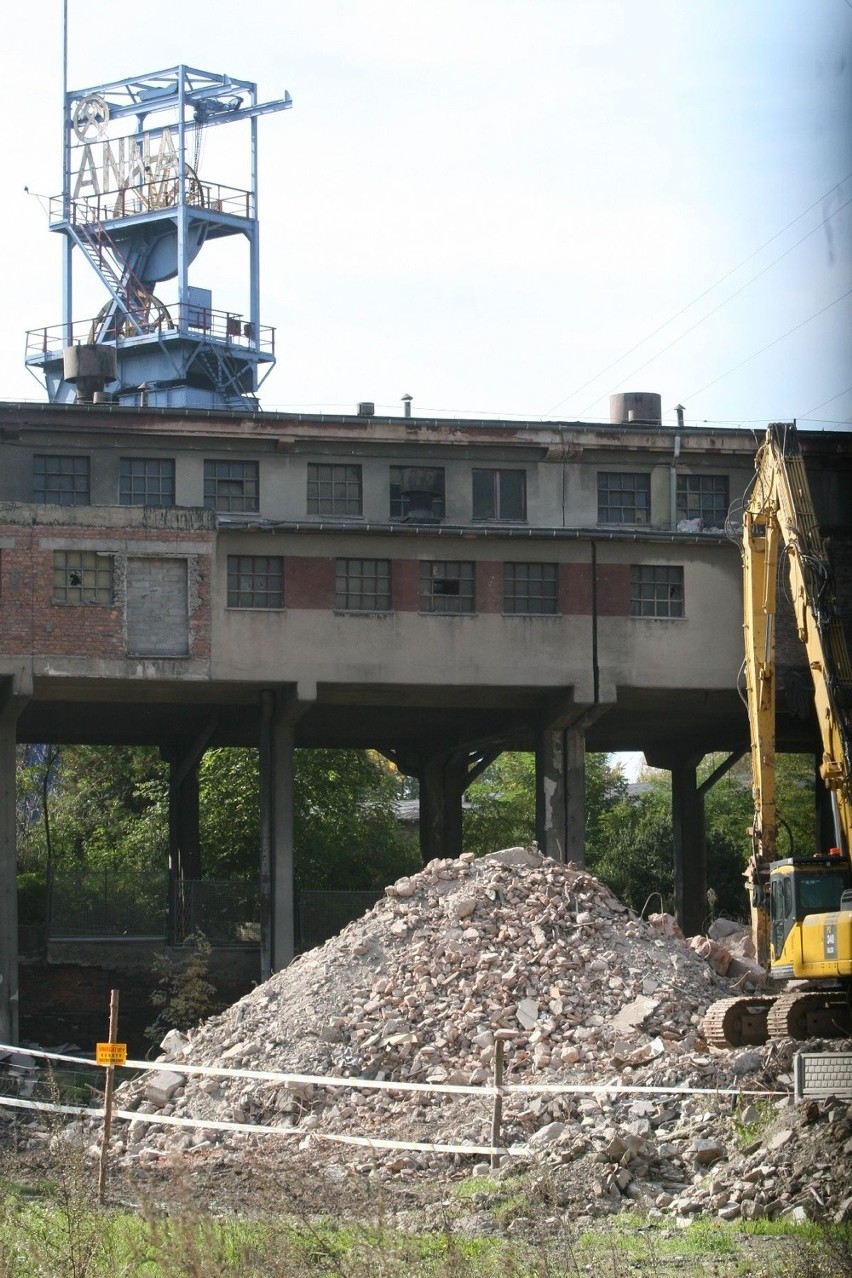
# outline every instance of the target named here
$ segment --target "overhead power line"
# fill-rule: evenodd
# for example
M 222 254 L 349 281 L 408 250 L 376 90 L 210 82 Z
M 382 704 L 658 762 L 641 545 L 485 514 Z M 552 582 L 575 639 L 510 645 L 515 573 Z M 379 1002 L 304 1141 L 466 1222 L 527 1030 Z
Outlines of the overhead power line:
M 841 391 L 808 410 L 804 413 L 797 414 L 797 419 L 803 419 L 808 418 L 811 414 L 816 412 L 823 407 L 833 402 L 837 399 L 852 392 L 852 385 Z
M 779 343 L 839 303 L 852 294 L 852 287 L 844 293 L 809 316 L 778 337 L 700 388 L 689 393 L 686 398 L 691 399 L 702 393 Z
M 716 306 L 684 330 L 637 368 L 618 382 L 616 389 L 629 381 L 673 347 L 753 284 L 796 248 L 824 225 L 834 213 L 839 212 L 852 202 L 852 196 L 832 213 L 826 216 L 823 221 L 802 237 Z M 594 401 L 584 407 L 581 412 L 585 412 L 601 399 L 599 395 Z
M 621 355 L 547 410 L 545 416 L 549 416 L 554 411 L 572 399 L 612 369 L 695 306 L 733 275 L 744 267 L 815 208 L 821 204 L 835 191 L 852 177 L 852 173 L 848 173 L 819 197 L 815 201 L 736 265 L 731 268 L 712 284 Z M 839 209 L 829 214 L 805 236 L 787 250 L 760 272 L 762 274 L 794 248 L 822 227 Z M 602 396 L 598 396 L 591 404 L 596 404 Z M 716 311 L 711 311 L 708 315 L 712 315 Z M 842 208 L 851 201 L 846 201 Z M 747 287 L 753 280 L 742 287 Z M 848 1 L 852 8 L 852 0 Z M 752 278 L 758 279 L 759 275 Z M 632 372 L 631 377 L 636 374 Z

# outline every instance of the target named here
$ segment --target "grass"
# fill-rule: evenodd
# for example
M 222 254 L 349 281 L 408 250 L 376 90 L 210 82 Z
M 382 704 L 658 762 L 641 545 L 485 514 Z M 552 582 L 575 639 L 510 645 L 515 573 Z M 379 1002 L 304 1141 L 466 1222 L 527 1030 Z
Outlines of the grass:
M 757 1140 L 771 1124 L 776 1116 L 776 1110 L 772 1101 L 768 1100 L 747 1101 L 740 1098 L 733 1119 L 733 1128 L 739 1148 L 745 1148 Z
M 471 1178 L 448 1183 L 443 1217 L 431 1229 L 417 1212 L 406 1212 L 408 1228 L 402 1229 L 380 1202 L 370 1208 L 372 1218 L 359 1224 L 337 1219 L 314 1219 L 284 1203 L 281 1214 L 260 1219 L 215 1216 L 194 1206 L 180 1178 L 174 1179 L 168 1210 L 147 1204 L 137 1211 L 97 1205 L 94 1161 L 68 1128 L 57 1127 L 48 1138 L 49 1166 L 36 1184 L 21 1184 L 13 1154 L 0 1167 L 0 1278 L 310 1278 L 317 1274 L 333 1278 L 545 1278 L 579 1278 L 590 1273 L 603 1278 L 702 1278 L 846 1278 L 852 1270 L 852 1225 L 830 1228 L 779 1221 L 725 1222 L 699 1218 L 682 1227 L 664 1216 L 622 1212 L 580 1230 L 560 1208 L 552 1182 L 540 1175 Z M 460 1223 L 473 1206 L 491 1213 L 495 1235 L 469 1237 L 460 1232 Z M 543 1240 L 531 1237 L 543 1219 L 556 1220 Z M 499 1231 L 520 1217 L 525 1218 L 516 1237 Z
M 66 1202 L 28 1200 L 11 1195 L 0 1207 L 0 1278 L 306 1278 L 310 1275 L 330 1275 L 336 1278 L 387 1278 L 404 1272 L 408 1278 L 574 1278 L 590 1273 L 623 1278 L 642 1273 L 650 1278 L 677 1273 L 685 1278 L 706 1274 L 766 1278 L 846 1278 L 852 1256 L 852 1231 L 788 1225 L 748 1231 L 701 1219 L 680 1230 L 634 1216 L 615 1216 L 600 1227 L 575 1234 L 568 1230 L 546 1244 L 531 1245 L 498 1238 L 461 1238 L 447 1225 L 437 1234 L 409 1234 L 379 1222 L 363 1226 L 325 1221 L 317 1223 L 279 1218 L 256 1221 L 214 1218 L 180 1205 L 171 1214 L 145 1209 L 141 1214 L 79 1206 L 70 1220 Z M 758 1236 L 776 1242 L 770 1251 L 752 1246 Z

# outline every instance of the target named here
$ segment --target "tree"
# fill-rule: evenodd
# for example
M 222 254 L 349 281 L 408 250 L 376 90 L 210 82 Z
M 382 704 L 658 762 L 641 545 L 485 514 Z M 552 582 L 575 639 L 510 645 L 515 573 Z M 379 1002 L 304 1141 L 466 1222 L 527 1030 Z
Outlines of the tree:
M 480 856 L 507 846 L 527 846 L 535 837 L 535 760 L 532 754 L 507 752 L 502 754 L 468 787 L 463 815 L 463 848 Z
M 536 782 L 535 757 L 532 753 L 506 752 L 498 757 L 467 790 L 468 806 L 463 815 L 463 841 L 465 850 L 481 855 L 508 846 L 527 845 L 535 838 L 536 812 L 535 786 Z M 619 767 L 611 766 L 608 755 L 591 753 L 586 756 L 585 779 L 587 849 L 599 840 L 602 814 L 626 794 L 627 784 Z
M 417 868 L 418 855 L 395 815 L 394 802 L 401 790 L 401 779 L 390 763 L 375 752 L 314 749 L 300 749 L 294 755 L 294 864 L 296 881 L 304 888 L 381 889 L 390 881 Z M 207 751 L 200 770 L 200 817 L 203 865 L 207 876 L 257 875 L 260 845 L 258 757 L 256 751 L 228 748 Z

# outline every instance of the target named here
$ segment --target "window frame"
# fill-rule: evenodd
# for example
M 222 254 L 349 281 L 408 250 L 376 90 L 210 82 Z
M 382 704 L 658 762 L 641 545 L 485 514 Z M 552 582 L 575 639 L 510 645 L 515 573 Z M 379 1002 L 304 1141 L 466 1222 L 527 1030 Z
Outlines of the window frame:
M 677 476 L 675 501 L 677 522 L 699 520 L 702 528 L 724 528 L 730 507 L 730 480 L 728 474 L 712 473 L 685 474 L 679 471 Z M 715 491 L 715 485 L 721 485 L 721 491 Z
M 558 616 L 559 567 L 558 563 L 545 561 L 533 562 L 506 561 L 503 565 L 503 614 L 507 616 Z M 526 589 L 522 592 L 516 587 L 525 583 Z M 533 576 L 531 570 L 539 570 L 539 576 Z M 538 585 L 537 592 L 531 588 Z
M 471 472 L 472 490 L 471 512 L 473 521 L 482 522 L 523 523 L 527 522 L 527 496 L 526 487 L 527 473 L 524 468 L 492 467 L 473 467 Z M 508 483 L 509 479 L 520 479 L 520 514 L 504 514 L 503 509 L 510 501 L 509 494 L 504 492 L 504 482 Z M 482 506 L 483 498 L 488 506 L 490 513 L 483 513 Z M 491 481 L 486 486 L 486 477 Z M 490 494 L 485 490 L 490 486 Z
M 446 512 L 446 469 L 442 466 L 411 466 L 402 464 L 389 466 L 389 519 L 394 520 L 406 520 L 410 513 L 410 503 L 406 501 L 407 491 L 403 489 L 403 480 L 405 472 L 416 471 L 430 472 L 441 480 L 432 494 L 432 505 L 431 520 L 436 521 L 444 520 Z
M 382 613 L 392 611 L 393 607 L 391 559 L 387 558 L 347 557 L 337 557 L 335 563 L 335 611 L 361 613 Z M 364 570 L 367 565 L 373 566 L 375 570 L 372 574 Z M 371 581 L 374 588 L 368 588 Z
M 625 525 L 626 524 L 648 526 L 651 521 L 651 472 L 617 471 L 597 471 L 597 524 Z M 633 496 L 632 504 L 620 503 L 613 503 L 612 498 L 617 492 Z M 646 498 L 644 509 L 644 517 L 641 517 L 642 506 L 637 499 L 640 495 Z M 623 481 L 634 481 L 630 485 Z M 620 481 L 611 485 L 611 481 Z
M 630 616 L 637 619 L 652 620 L 682 620 L 686 618 L 685 603 L 685 573 L 683 565 L 656 564 L 635 564 L 630 566 Z
M 176 503 L 176 466 L 174 458 L 156 457 L 119 457 L 119 505 L 130 507 L 144 507 L 173 508 Z M 156 486 L 149 483 L 152 479 L 156 480 L 158 500 L 149 499 L 149 488 Z M 138 501 L 136 494 L 141 487 L 142 499 Z M 163 492 L 164 487 L 167 491 L 165 495 L 169 499 L 164 499 Z M 141 468 L 142 474 L 133 473 Z
M 91 504 L 91 460 L 89 454 L 58 454 L 38 453 L 33 455 L 32 478 L 33 501 L 37 503 L 64 506 L 85 506 Z M 59 480 L 69 477 L 72 481 L 70 486 L 61 484 L 55 487 L 48 487 L 48 479 Z M 79 487 L 77 481 L 84 478 L 85 488 Z M 50 468 L 49 463 L 60 463 L 57 467 Z M 71 464 L 67 470 L 62 467 L 65 462 Z M 40 473 L 39 463 L 43 463 Z
M 88 550 L 77 550 L 65 549 L 53 551 L 52 570 L 52 603 L 61 606 L 98 606 L 113 607 L 115 600 L 115 557 L 111 553 Z M 77 581 L 72 580 L 74 575 L 78 577 Z
M 307 462 L 307 475 L 306 508 L 309 516 L 340 518 L 363 518 L 363 468 L 360 463 L 320 462 Z M 338 485 L 343 485 L 343 494 L 336 492 Z M 354 486 L 354 497 L 349 493 L 350 485 Z M 324 494 L 323 488 L 331 490 Z M 326 476 L 318 472 L 329 472 Z
M 204 462 L 204 506 L 219 513 L 232 514 L 259 514 L 259 462 L 254 460 L 223 458 L 206 458 Z M 223 485 L 240 483 L 240 491 L 227 492 Z
M 284 556 L 228 554 L 226 566 L 226 607 L 230 609 L 242 609 L 272 611 L 281 611 L 285 608 Z M 271 577 L 274 585 L 265 584 L 262 588 L 256 583 L 261 580 L 268 582 Z M 251 580 L 251 584 L 247 589 L 242 586 L 243 577 Z M 277 569 L 270 570 L 269 565 L 276 565 Z
M 476 566 L 474 561 L 450 561 L 420 560 L 419 611 L 427 614 L 447 616 L 473 615 L 476 610 Z M 440 588 L 435 588 L 437 583 L 444 583 Z

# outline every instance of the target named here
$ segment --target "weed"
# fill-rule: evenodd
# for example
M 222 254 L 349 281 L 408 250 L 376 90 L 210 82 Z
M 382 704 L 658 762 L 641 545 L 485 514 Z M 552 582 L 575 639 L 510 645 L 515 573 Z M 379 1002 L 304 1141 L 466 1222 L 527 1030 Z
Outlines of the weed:
M 777 1113 L 771 1100 L 747 1101 L 741 1098 L 737 1103 L 733 1119 L 733 1128 L 740 1148 L 747 1147 L 760 1137 L 772 1123 Z
M 187 1030 L 194 1027 L 220 1010 L 214 984 L 209 980 L 212 945 L 200 931 L 187 938 L 188 954 L 178 962 L 169 955 L 158 956 L 155 960 L 154 968 L 158 976 L 158 988 L 151 994 L 151 1001 L 159 1010 L 155 1020 L 145 1029 L 145 1038 L 157 1045 L 169 1029 Z

